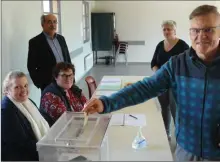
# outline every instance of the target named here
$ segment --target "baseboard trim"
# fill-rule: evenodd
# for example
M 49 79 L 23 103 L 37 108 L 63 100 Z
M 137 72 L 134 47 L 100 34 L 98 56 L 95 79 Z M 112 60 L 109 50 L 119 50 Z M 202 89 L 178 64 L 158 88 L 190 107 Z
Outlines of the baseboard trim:
M 152 63 L 146 62 L 127 62 L 128 65 L 148 65 Z M 123 65 L 121 64 L 125 64 L 125 62 L 117 62 L 116 65 L 118 64 Z
M 133 65 L 141 65 L 139 64 L 143 65 L 147 65 L 152 63 L 149 62 L 128 62 L 128 64 Z
M 135 40 L 131 41 L 132 40 L 128 41 L 121 41 L 124 42 L 128 42 L 128 45 L 145 45 L 145 41 L 143 40 L 137 41 L 139 40 Z
M 83 53 L 83 47 L 79 47 L 81 48 L 78 48 L 75 50 L 71 52 L 70 53 L 70 58 L 72 59 L 78 56 Z
M 129 62 L 126 64 L 130 65 L 128 64 L 133 65 L 141 65 L 139 64 L 144 65 L 149 65 L 152 63 L 148 62 Z M 99 62 L 96 64 L 94 61 L 94 67 L 96 65 L 105 65 L 105 64 L 104 60 L 103 62 Z M 118 64 L 122 64 L 121 65 L 126 63 L 124 62 L 117 62 L 116 65 Z M 113 63 L 109 65 L 114 65 L 114 63 Z

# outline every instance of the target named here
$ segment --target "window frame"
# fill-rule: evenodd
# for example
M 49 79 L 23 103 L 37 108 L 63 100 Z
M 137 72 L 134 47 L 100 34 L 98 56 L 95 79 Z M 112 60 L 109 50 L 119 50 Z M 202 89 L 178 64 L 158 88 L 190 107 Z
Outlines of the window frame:
M 58 19 L 57 27 L 58 27 L 57 33 L 60 34 L 61 34 L 62 29 L 61 22 L 61 1 L 59 0 L 42 0 L 41 7 L 42 5 L 42 13 L 43 15 L 52 14 L 57 15 Z M 49 12 L 45 12 L 44 9 L 44 1 L 49 1 Z M 53 1 L 56 1 L 57 3 L 57 12 L 54 12 L 53 3 Z
M 82 30 L 83 38 L 83 42 L 86 43 L 90 41 L 90 32 L 91 34 L 90 27 L 90 9 L 89 2 L 85 0 L 82 0 Z M 83 11 L 84 9 L 84 13 Z M 85 25 L 84 23 L 85 21 Z

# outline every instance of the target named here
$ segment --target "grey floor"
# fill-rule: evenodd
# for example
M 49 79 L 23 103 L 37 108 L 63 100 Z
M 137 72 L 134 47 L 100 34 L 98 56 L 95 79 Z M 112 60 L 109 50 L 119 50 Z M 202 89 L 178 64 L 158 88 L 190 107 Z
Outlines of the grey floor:
M 126 66 L 127 65 L 120 63 L 122 64 L 117 64 L 116 66 L 112 65 L 107 65 L 101 64 L 95 65 L 77 84 L 83 91 L 83 92 L 88 99 L 88 88 L 85 81 L 85 77 L 90 75 L 94 77 L 96 81 L 97 85 L 98 85 L 104 75 L 120 75 L 129 76 L 133 75 L 138 76 L 151 76 L 153 73 L 150 67 L 150 64 L 148 63 L 131 63 Z M 170 143 L 170 145 L 172 153 L 174 153 L 176 142 L 175 143 L 174 126 L 172 121 L 172 135 L 173 133 L 172 139 Z
M 94 66 L 77 84 L 83 91 L 86 96 L 88 97 L 88 90 L 87 86 L 85 82 L 85 77 L 89 75 L 93 76 L 98 85 L 104 75 L 125 75 L 131 76 L 129 75 L 142 76 L 149 76 L 153 74 L 152 70 L 150 68 L 150 64 L 148 63 L 136 63 L 128 64 L 127 66 L 121 63 L 122 64 L 117 64 L 116 66 L 112 65 L 106 65 L 102 64 L 94 65 Z

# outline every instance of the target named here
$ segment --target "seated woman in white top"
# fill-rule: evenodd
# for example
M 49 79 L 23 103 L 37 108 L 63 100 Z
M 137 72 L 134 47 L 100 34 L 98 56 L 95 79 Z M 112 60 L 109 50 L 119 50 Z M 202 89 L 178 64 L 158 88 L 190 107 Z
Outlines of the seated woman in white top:
M 36 143 L 48 132 L 49 128 L 47 121 L 43 118 L 36 105 L 32 100 L 28 98 L 29 94 L 28 82 L 27 78 L 23 72 L 17 71 L 13 71 L 8 73 L 3 83 L 3 88 L 5 96 L 3 98 L 1 104 L 1 153 L 2 161 L 38 161 L 38 154 L 36 148 Z

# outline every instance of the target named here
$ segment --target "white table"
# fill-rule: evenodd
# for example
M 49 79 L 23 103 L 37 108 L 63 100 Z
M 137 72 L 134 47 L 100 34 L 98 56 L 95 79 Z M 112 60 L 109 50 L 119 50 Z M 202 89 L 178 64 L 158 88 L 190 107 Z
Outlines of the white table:
M 136 150 L 132 148 L 132 142 L 138 131 L 138 127 L 126 126 L 110 126 L 108 130 L 109 146 L 109 160 L 112 161 L 173 161 L 173 159 L 169 144 L 166 133 L 162 117 L 160 110 L 157 108 L 155 100 L 151 99 L 144 103 L 134 106 L 128 107 L 118 111 L 112 113 L 117 113 L 121 112 L 126 113 L 141 113 L 146 115 L 146 121 L 147 125 L 142 128 L 142 132 L 148 142 L 148 146 L 145 148 L 140 150 Z M 144 76 L 105 76 L 102 78 L 115 78 L 117 77 L 122 79 L 122 85 L 127 82 L 135 82 L 144 78 Z M 93 97 L 96 97 L 95 92 Z

